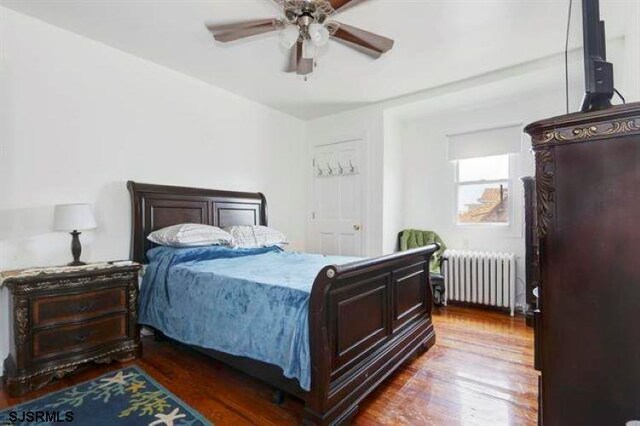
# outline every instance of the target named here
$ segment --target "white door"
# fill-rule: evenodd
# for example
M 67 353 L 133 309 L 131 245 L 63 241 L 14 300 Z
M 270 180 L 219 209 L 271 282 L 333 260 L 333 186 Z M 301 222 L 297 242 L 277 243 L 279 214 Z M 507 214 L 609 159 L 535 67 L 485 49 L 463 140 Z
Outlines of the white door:
M 324 254 L 350 256 L 363 256 L 363 240 L 362 175 L 363 169 L 362 152 L 362 141 L 357 140 L 320 146 L 315 148 L 313 154 L 314 180 L 314 210 L 312 214 L 313 228 L 313 242 L 315 251 Z

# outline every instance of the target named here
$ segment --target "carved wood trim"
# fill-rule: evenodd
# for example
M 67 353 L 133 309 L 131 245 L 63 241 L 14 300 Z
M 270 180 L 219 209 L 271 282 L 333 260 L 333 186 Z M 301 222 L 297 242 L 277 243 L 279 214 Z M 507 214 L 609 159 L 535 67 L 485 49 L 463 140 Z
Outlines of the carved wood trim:
M 640 118 L 626 118 L 598 123 L 586 124 L 582 126 L 577 126 L 565 127 L 548 131 L 533 135 L 533 146 L 540 146 L 557 144 L 601 139 L 615 135 L 625 135 L 640 134 Z
M 128 301 L 129 305 L 130 319 L 133 324 L 137 324 L 138 312 L 138 292 L 137 283 L 132 283 L 129 287 L 129 299 Z
M 536 199 L 537 221 L 537 230 L 538 238 L 543 238 L 547 233 L 554 216 L 555 202 L 555 164 L 554 153 L 552 149 L 544 149 L 536 152 Z
M 137 272 L 125 272 L 123 273 L 114 273 L 103 276 L 87 276 L 74 278 L 62 279 L 47 281 L 42 281 L 30 283 L 17 283 L 7 280 L 6 284 L 15 288 L 14 292 L 16 295 L 27 294 L 35 291 L 56 290 L 68 288 L 80 287 L 92 283 L 103 283 L 109 281 L 125 281 L 137 279 Z
M 140 344 L 136 342 L 132 342 L 115 349 L 99 353 L 93 356 L 84 358 L 78 361 L 57 365 L 50 367 L 39 369 L 28 374 L 7 378 L 13 382 L 25 382 L 35 377 L 48 374 L 60 374 L 65 375 L 74 370 L 81 365 L 90 362 L 106 363 L 108 358 L 110 361 L 114 360 L 122 353 L 134 352 L 138 349 Z
M 29 300 L 26 298 L 17 298 L 15 305 L 15 334 L 16 344 L 20 351 L 22 349 L 24 344 L 27 340 L 29 328 L 29 319 L 30 315 L 29 308 Z

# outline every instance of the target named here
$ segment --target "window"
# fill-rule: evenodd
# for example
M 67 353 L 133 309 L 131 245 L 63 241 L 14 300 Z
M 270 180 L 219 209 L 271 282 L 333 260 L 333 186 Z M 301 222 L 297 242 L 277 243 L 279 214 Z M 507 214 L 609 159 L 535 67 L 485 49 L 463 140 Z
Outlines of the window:
M 510 160 L 509 155 L 494 156 L 457 160 L 457 224 L 462 225 L 476 225 L 489 224 L 508 225 L 510 217 L 510 191 L 509 184 Z

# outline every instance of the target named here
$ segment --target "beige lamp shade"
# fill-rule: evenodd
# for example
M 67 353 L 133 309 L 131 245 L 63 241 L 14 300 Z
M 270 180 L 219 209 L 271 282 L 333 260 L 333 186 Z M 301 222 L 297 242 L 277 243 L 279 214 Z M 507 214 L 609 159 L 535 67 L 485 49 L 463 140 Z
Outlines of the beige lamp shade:
M 63 204 L 54 206 L 54 231 L 78 231 L 95 229 L 97 225 L 93 213 L 89 204 Z

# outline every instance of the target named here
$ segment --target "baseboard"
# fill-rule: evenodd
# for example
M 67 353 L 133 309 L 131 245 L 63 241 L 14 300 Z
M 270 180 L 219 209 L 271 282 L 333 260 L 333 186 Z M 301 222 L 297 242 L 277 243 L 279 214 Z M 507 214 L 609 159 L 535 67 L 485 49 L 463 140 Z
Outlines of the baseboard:
M 465 302 L 449 300 L 445 303 L 449 306 L 453 306 L 466 307 L 485 310 L 505 313 L 510 315 L 510 308 L 481 304 L 470 302 Z M 524 314 L 521 309 L 515 309 L 515 315 L 519 316 L 523 316 Z

